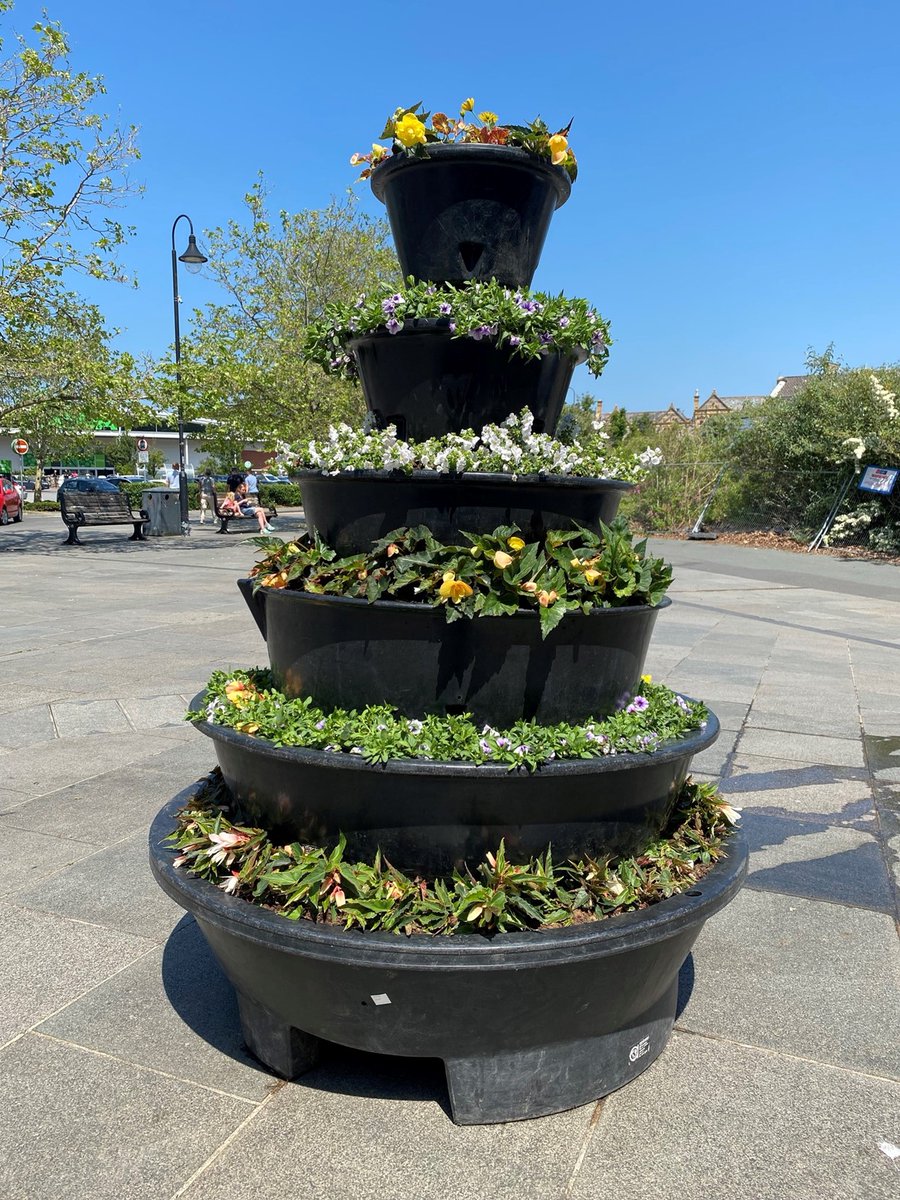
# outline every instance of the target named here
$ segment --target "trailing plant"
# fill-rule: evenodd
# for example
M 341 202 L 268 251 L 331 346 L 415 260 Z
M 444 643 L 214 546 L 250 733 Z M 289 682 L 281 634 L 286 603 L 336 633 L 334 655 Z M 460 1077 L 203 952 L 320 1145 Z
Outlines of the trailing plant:
M 708 713 L 704 704 L 686 699 L 643 675 L 635 695 L 623 695 L 621 709 L 602 720 L 547 725 L 525 719 L 504 730 L 476 723 L 469 715 L 426 715 L 419 719 L 406 718 L 387 705 L 372 705 L 356 710 L 319 708 L 310 697 L 290 699 L 280 692 L 270 671 L 256 670 L 212 673 L 201 708 L 187 712 L 187 719 L 223 726 L 278 745 L 360 756 L 375 764 L 403 758 L 478 765 L 499 764 L 536 770 L 544 763 L 567 759 L 588 759 L 625 753 L 649 753 L 706 725 Z
M 485 535 L 465 533 L 466 545 L 442 545 L 425 526 L 395 530 L 373 544 L 371 551 L 339 558 L 336 552 L 318 539 L 287 542 L 266 536 L 253 539 L 265 556 L 250 572 L 258 586 L 378 600 L 388 598 L 443 607 L 448 623 L 458 619 L 509 615 L 523 609 L 538 612 L 544 638 L 569 612 L 660 603 L 672 581 L 672 568 L 664 560 L 647 554 L 646 539 L 635 543 L 626 523 L 618 520 L 607 526 L 601 522 L 601 535 L 584 528 L 549 532 L 539 541 L 525 543 L 517 526 L 502 526 Z
M 344 836 L 331 849 L 295 843 L 286 846 L 273 844 L 264 830 L 234 823 L 226 816 L 232 800 L 218 768 L 178 817 L 178 826 L 168 839 L 178 852 L 174 865 L 216 885 L 229 894 L 263 905 L 293 919 L 302 919 L 364 930 L 416 934 L 492 934 L 567 926 L 576 921 L 600 920 L 645 907 L 693 888 L 719 859 L 727 855 L 731 827 L 740 817 L 711 784 L 688 781 L 681 790 L 668 828 L 636 857 L 569 860 L 556 866 L 550 849 L 520 865 L 508 860 L 503 842 L 480 862 L 455 870 L 451 877 L 431 879 L 403 874 L 378 852 L 371 863 L 347 861 Z
M 577 175 L 577 163 L 568 143 L 568 135 L 572 122 L 553 134 L 539 116 L 528 125 L 500 124 L 497 114 L 486 110 L 477 114 L 477 123 L 468 116 L 474 112 L 474 98 L 467 98 L 461 103 L 458 118 L 452 118 L 441 112 L 425 112 L 421 101 L 410 107 L 398 107 L 387 120 L 380 139 L 391 139 L 392 154 L 404 154 L 411 157 L 428 158 L 427 145 L 438 143 L 488 144 L 518 147 L 564 168 L 573 182 Z M 379 143 L 373 143 L 370 154 L 352 154 L 350 161 L 352 166 L 366 165 L 359 178 L 367 178 L 378 165 L 390 159 L 389 150 Z
M 306 360 L 318 363 L 326 372 L 348 380 L 357 378 L 356 360 L 349 348 L 352 339 L 377 332 L 396 335 L 421 320 L 438 321 L 454 336 L 490 341 L 507 349 L 510 355 L 534 360 L 553 352 L 585 357 L 589 371 L 599 377 L 609 357 L 609 327 L 587 300 L 506 287 L 495 280 L 468 282 L 458 286 L 417 281 L 411 276 L 399 291 L 391 287 L 359 295 L 355 302 L 326 304 L 323 317 L 308 324 L 303 337 L 303 354 Z
M 576 445 L 566 444 L 547 434 L 533 432 L 533 415 L 527 408 L 506 418 L 501 424 L 487 424 L 478 434 L 471 430 L 447 434 L 418 443 L 398 439 L 395 425 L 368 433 L 344 424 L 330 427 L 327 439 L 314 439 L 295 448 L 279 447 L 280 461 L 294 468 L 318 470 L 331 475 L 360 470 L 393 471 L 408 475 L 415 471 L 431 471 L 448 476 L 474 472 L 503 473 L 515 480 L 530 476 L 544 477 L 609 478 L 631 482 L 641 478 L 649 466 L 660 462 L 659 452 L 647 448 L 643 453 L 622 453 L 608 446 L 608 436 L 599 427 Z

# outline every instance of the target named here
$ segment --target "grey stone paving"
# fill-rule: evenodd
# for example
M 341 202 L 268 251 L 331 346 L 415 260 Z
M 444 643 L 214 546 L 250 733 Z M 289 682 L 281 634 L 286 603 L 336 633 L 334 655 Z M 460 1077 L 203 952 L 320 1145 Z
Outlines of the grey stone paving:
M 234 997 L 194 923 L 161 894 L 148 873 L 144 845 L 148 823 L 163 802 L 213 764 L 209 744 L 181 721 L 186 703 L 214 668 L 262 663 L 266 650 L 232 581 L 253 558 L 247 540 L 195 528 L 194 536 L 133 544 L 119 531 L 88 531 L 83 549 L 63 548 L 59 518 L 34 515 L 0 531 L 0 662 L 6 686 L 0 699 L 0 1090 L 0 1200 L 230 1200 L 235 1195 L 474 1200 L 523 1196 L 783 1200 L 882 1199 L 900 1193 L 900 1170 L 877 1146 L 882 1140 L 900 1146 L 900 958 L 896 927 L 900 813 L 900 596 L 899 568 L 703 543 L 658 542 L 676 567 L 675 603 L 659 620 L 647 667 L 656 677 L 706 700 L 722 719 L 723 737 L 695 763 L 741 806 L 753 853 L 747 887 L 732 905 L 707 925 L 682 973 L 682 1008 L 670 1047 L 643 1076 L 605 1101 L 550 1118 L 485 1128 L 458 1128 L 449 1120 L 441 1065 L 335 1050 L 303 1081 L 283 1085 L 259 1066 L 241 1045 Z

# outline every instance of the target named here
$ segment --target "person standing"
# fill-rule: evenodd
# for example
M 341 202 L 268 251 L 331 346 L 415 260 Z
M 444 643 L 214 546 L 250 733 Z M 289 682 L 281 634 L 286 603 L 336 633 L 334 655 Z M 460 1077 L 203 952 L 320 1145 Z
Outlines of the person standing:
M 210 496 L 215 496 L 215 485 L 209 467 L 202 472 L 199 481 L 200 523 L 204 525 L 209 508 L 210 500 Z
M 178 489 L 180 486 L 180 463 L 172 463 L 171 469 L 167 473 L 167 481 L 170 488 Z
M 236 467 L 231 470 L 228 476 L 226 486 L 228 491 L 236 493 L 238 489 L 244 481 L 244 474 Z
M 248 496 L 253 499 L 258 503 L 259 499 L 258 488 L 258 479 L 251 464 L 248 471 L 244 479 Z

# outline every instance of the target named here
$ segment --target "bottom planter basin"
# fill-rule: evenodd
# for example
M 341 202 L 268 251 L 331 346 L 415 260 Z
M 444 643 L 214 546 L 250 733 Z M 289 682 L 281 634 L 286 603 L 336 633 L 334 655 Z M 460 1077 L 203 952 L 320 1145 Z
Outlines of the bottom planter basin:
M 409 873 L 441 874 L 495 851 L 503 838 L 509 858 L 521 861 L 552 846 L 554 858 L 636 854 L 661 833 L 667 823 L 693 757 L 715 741 L 720 727 L 712 712 L 705 727 L 652 752 L 550 762 L 533 771 L 496 766 L 402 758 L 375 765 L 357 755 L 274 745 L 269 741 L 204 721 L 196 727 L 214 742 L 218 763 L 234 801 L 234 813 L 244 822 L 267 829 L 276 841 L 333 846 L 343 832 L 349 856 L 371 860 L 379 848 L 397 868 Z
M 479 1124 L 543 1116 L 595 1100 L 631 1081 L 657 1058 L 667 1043 L 676 1015 L 678 973 L 706 920 L 735 897 L 747 870 L 747 846 L 737 832 L 727 854 L 692 890 L 644 910 L 558 930 L 499 935 L 490 940 L 477 934 L 438 938 L 350 931 L 286 917 L 236 898 L 172 865 L 175 855 L 163 839 L 175 828 L 175 813 L 190 800 L 194 789 L 187 789 L 160 811 L 150 833 L 150 862 L 156 880 L 170 898 L 194 915 L 212 950 L 237 993 L 243 1034 L 250 1052 L 279 1075 L 291 1079 L 313 1067 L 325 1042 L 372 1052 L 444 1060 L 453 1120 L 459 1124 Z

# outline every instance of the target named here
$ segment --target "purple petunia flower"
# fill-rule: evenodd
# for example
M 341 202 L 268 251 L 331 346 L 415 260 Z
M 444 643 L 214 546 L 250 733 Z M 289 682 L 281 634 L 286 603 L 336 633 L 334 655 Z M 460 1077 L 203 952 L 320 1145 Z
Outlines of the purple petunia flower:
M 446 316 L 451 314 L 452 310 L 452 306 L 446 301 L 439 304 L 439 313 Z
M 392 317 L 386 323 L 386 328 L 389 333 L 393 335 L 397 334 L 403 326 L 396 318 Z
M 508 340 L 509 346 L 513 347 L 517 347 L 521 345 L 522 341 L 521 337 L 515 335 L 511 335 Z
M 452 320 L 449 324 L 449 329 L 452 334 L 456 331 L 456 322 Z
M 603 332 L 597 329 L 592 335 L 591 340 L 591 345 L 596 348 L 605 344 L 605 338 Z
M 532 314 L 542 311 L 542 306 L 539 302 L 524 298 L 517 300 L 518 307 L 525 313 Z
M 539 335 L 539 339 L 542 344 L 547 345 L 553 342 L 553 337 L 551 333 L 545 332 L 541 332 Z
M 323 719 L 316 723 L 315 728 L 320 731 L 324 729 L 326 725 L 326 721 L 327 720 Z
M 469 332 L 469 336 L 478 342 L 485 337 L 492 336 L 496 331 L 495 327 L 486 324 L 482 324 Z
M 481 749 L 484 754 L 489 755 L 493 754 L 493 749 L 490 744 L 486 739 L 482 738 L 479 743 Z
M 570 321 L 567 316 L 561 316 L 558 320 L 558 324 L 560 328 L 565 328 L 569 325 Z
M 510 740 L 505 737 L 498 737 L 496 743 L 499 749 L 507 749 L 510 745 Z

